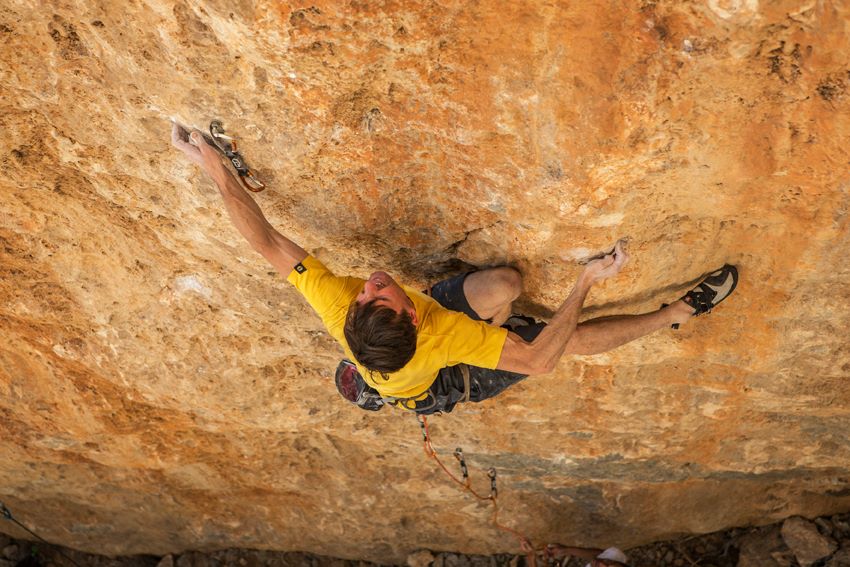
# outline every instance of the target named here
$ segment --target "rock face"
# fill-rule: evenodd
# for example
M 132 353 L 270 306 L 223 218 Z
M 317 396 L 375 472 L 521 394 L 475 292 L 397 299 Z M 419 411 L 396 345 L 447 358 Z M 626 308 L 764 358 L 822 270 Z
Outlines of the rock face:
M 500 520 L 540 541 L 625 548 L 658 538 L 846 510 L 850 504 L 849 182 L 850 8 L 843 2 L 695 0 L 691 2 L 358 2 L 332 2 L 12 0 L 0 6 L 2 165 L 0 212 L 0 496 L 21 520 L 51 541 L 98 553 L 151 553 L 232 547 L 307 551 L 334 556 L 400 562 L 417 549 L 491 553 L 518 550 L 518 542 L 492 525 L 490 508 L 461 493 L 424 457 L 414 417 L 391 409 L 368 415 L 339 400 L 330 375 L 341 353 L 299 295 L 241 240 L 227 219 L 212 183 L 168 145 L 169 115 L 200 126 L 220 117 L 269 189 L 256 197 L 272 223 L 338 271 L 361 275 L 382 267 L 423 288 L 458 262 L 516 265 L 526 274 L 522 311 L 547 316 L 568 294 L 581 260 L 629 236 L 633 261 L 623 274 L 592 292 L 586 317 L 647 311 L 676 298 L 701 275 L 728 261 L 739 265 L 742 281 L 734 296 L 712 314 L 674 332 L 666 330 L 601 356 L 564 359 L 555 373 L 527 380 L 498 398 L 430 421 L 437 448 L 464 447 L 475 485 L 486 491 L 486 467 L 500 472 Z

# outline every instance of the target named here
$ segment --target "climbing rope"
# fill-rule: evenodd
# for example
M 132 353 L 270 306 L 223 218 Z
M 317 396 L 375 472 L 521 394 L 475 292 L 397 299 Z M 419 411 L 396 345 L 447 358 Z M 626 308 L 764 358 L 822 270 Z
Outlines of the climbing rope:
M 519 540 L 522 550 L 527 550 L 530 561 L 533 561 L 533 557 L 539 552 L 534 547 L 530 539 L 523 533 L 499 522 L 498 516 L 499 510 L 498 504 L 497 473 L 495 468 L 491 467 L 487 472 L 490 483 L 490 493 L 485 497 L 472 488 L 469 477 L 468 468 L 461 448 L 456 448 L 453 454 L 460 466 L 462 480 L 452 473 L 443 463 L 438 456 L 432 444 L 426 416 L 417 414 L 423 438 L 424 449 L 426 456 L 433 459 L 452 481 L 481 501 L 490 501 L 493 506 L 493 523 L 499 529 L 512 534 Z M 546 552 L 547 548 L 540 548 L 540 552 Z
M 40 536 L 13 517 L 11 512 L 8 507 L 7 508 L 3 502 L 0 502 L 0 512 L 4 519 L 11 521 L 30 534 L 47 545 L 51 545 L 57 552 L 77 567 L 81 567 L 79 563 L 52 544 Z

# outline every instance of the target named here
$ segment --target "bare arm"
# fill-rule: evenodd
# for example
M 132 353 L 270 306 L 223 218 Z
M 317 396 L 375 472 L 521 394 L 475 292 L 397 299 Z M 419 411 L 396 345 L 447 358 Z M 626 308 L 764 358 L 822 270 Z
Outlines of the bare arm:
M 248 243 L 265 258 L 284 276 L 288 276 L 292 269 L 308 255 L 306 251 L 272 227 L 257 204 L 223 163 L 219 154 L 212 146 L 208 145 L 197 131 L 191 134 L 194 145 L 181 138 L 178 125 L 174 124 L 172 135 L 172 143 L 211 176 L 218 188 L 231 221 Z
M 527 342 L 513 332 L 509 333 L 501 354 L 497 369 L 527 374 L 545 374 L 553 371 L 564 352 L 569 341 L 576 328 L 583 304 L 592 285 L 618 273 L 628 260 L 628 256 L 622 248 L 622 243 L 618 242 L 612 254 L 607 255 L 601 259 L 590 262 L 581 273 L 572 291 L 548 324 L 533 341 Z
M 509 332 L 496 369 L 528 374 L 544 374 L 552 371 L 563 353 L 572 334 L 575 330 L 584 301 L 593 283 L 584 270 L 580 276 L 574 288 L 549 323 L 532 342 L 527 342 L 513 332 Z

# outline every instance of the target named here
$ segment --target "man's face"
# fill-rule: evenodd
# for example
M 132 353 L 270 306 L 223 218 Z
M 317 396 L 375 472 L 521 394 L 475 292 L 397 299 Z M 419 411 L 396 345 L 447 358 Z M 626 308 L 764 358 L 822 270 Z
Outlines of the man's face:
M 385 272 L 379 271 L 372 274 L 364 284 L 363 288 L 356 298 L 357 303 L 361 305 L 370 301 L 374 300 L 376 305 L 389 307 L 399 314 L 403 311 L 410 313 L 416 325 L 416 313 L 412 302 L 397 282 Z

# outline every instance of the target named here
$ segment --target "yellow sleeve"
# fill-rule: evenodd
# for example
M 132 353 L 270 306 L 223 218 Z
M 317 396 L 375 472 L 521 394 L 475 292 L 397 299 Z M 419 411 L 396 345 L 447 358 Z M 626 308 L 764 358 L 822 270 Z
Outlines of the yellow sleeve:
M 348 307 L 362 288 L 363 280 L 351 277 L 339 277 L 335 275 L 318 260 L 309 256 L 297 265 L 287 277 L 287 281 L 293 284 L 327 325 L 329 319 L 336 320 L 335 314 L 342 310 L 347 311 Z
M 442 315 L 450 319 L 452 339 L 449 343 L 448 366 L 463 363 L 489 369 L 495 369 L 498 364 L 507 335 L 507 329 L 492 326 L 480 321 L 476 321 L 461 313 L 448 310 Z

